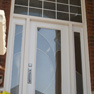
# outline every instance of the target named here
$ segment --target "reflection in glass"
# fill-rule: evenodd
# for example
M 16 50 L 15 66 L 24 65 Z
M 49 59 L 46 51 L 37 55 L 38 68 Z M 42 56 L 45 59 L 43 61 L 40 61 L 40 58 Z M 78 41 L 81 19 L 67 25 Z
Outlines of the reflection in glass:
M 25 7 L 15 6 L 14 13 L 27 15 L 28 9 L 29 8 Z
M 56 2 L 56 0 L 45 0 L 48 1 Z
M 23 5 L 28 6 L 28 0 L 15 0 L 15 4 Z
M 68 0 L 57 0 L 57 2 L 64 3 L 68 4 Z
M 22 34 L 23 26 L 19 25 L 16 25 L 15 30 L 15 34 L 14 45 L 13 58 L 12 72 L 12 76 L 11 85 L 11 94 L 19 94 L 19 81 L 20 73 L 20 69 L 21 65 L 20 67 L 21 63 L 21 52 L 22 38 Z
M 81 0 L 70 0 L 70 4 L 75 5 L 81 6 Z
M 82 75 L 83 77 L 82 70 L 82 65 L 81 52 L 81 48 L 80 37 L 80 33 L 75 32 L 74 35 L 75 51 L 75 58 L 76 72 L 76 82 L 77 94 L 83 94 L 83 78 Z
M 68 5 L 58 4 L 57 5 L 57 9 L 58 11 L 62 11 L 69 12 L 69 6 Z
M 69 18 L 69 14 L 68 13 L 64 13 L 58 12 L 57 15 L 57 19 L 63 20 L 67 20 L 68 22 Z
M 55 3 L 44 2 L 44 8 L 47 9 L 55 10 Z
M 73 13 L 81 14 L 81 7 L 78 7 L 70 6 L 70 12 Z
M 38 28 L 37 37 L 37 52 L 36 67 L 36 75 L 35 90 L 35 94 L 61 94 L 61 32 L 59 30 L 55 30 L 49 29 Z
M 70 14 L 70 21 L 78 22 L 82 22 L 82 16 L 77 14 Z
M 42 8 L 42 1 L 34 0 L 30 0 L 30 6 L 35 7 Z
M 71 21 L 76 22 L 82 22 L 82 18 L 81 7 L 81 0 L 16 0 L 15 2 L 15 6 L 14 13 L 19 14 L 28 15 L 40 17 L 49 18 L 63 20 Z M 28 7 L 27 5 L 28 3 Z
M 42 17 L 42 11 L 43 10 L 39 9 L 30 8 L 29 11 L 29 15 L 33 16 L 37 16 Z
M 50 18 L 56 18 L 56 13 L 57 12 L 53 11 L 44 10 L 43 13 L 44 13 L 43 17 Z

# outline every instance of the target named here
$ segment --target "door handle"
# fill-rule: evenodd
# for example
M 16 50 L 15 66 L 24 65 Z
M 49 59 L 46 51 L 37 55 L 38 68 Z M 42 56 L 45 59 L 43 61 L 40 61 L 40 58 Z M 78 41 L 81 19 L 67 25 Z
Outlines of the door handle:
M 28 65 L 28 79 L 27 83 L 30 84 L 32 84 L 32 65 L 31 67 L 29 63 Z

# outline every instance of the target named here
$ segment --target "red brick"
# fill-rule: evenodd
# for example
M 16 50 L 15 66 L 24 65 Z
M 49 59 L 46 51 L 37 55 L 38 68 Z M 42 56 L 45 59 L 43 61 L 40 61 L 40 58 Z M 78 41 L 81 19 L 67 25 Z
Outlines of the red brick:
M 7 36 L 6 37 L 6 41 L 8 37 L 8 32 L 9 24 L 10 12 L 11 0 L 0 0 L 0 9 L 5 11 L 6 21 L 6 30 L 7 28 L 6 32 Z M 4 67 L 5 67 L 5 65 L 6 55 L 2 55 L 4 56 L 0 56 L 0 65 Z M 3 75 L 4 77 L 4 71 L 2 70 L 0 70 L 0 75 Z M 3 82 L 0 86 L 1 88 L 3 86 Z M 3 80 L 4 80 L 4 79 L 3 78 Z
M 88 32 L 87 30 L 88 34 L 88 38 L 89 52 L 89 57 L 90 65 L 91 79 L 91 87 L 93 92 L 94 90 L 94 0 L 86 0 L 86 8 L 87 22 L 87 28 Z

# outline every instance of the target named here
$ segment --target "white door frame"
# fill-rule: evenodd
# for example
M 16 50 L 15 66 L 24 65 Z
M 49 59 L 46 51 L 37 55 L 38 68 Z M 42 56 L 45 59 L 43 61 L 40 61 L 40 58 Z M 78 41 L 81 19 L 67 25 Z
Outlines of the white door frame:
M 29 36 L 27 36 L 28 38 L 27 43 L 28 41 L 28 45 L 26 49 L 27 49 L 27 55 L 25 56 L 28 56 L 28 59 L 25 60 L 27 61 L 25 65 L 26 66 L 28 66 L 28 63 L 31 63 L 32 65 L 32 76 L 33 74 L 32 79 L 32 84 L 27 84 L 27 78 L 24 79 L 25 84 L 24 82 L 25 86 L 26 85 L 23 89 L 24 90 L 23 94 L 25 94 L 31 92 L 29 93 L 35 94 L 35 77 L 36 61 L 36 49 L 37 39 L 36 41 L 37 37 L 37 27 L 52 29 L 59 30 L 61 31 L 61 53 L 62 51 L 61 56 L 62 60 L 61 58 L 62 70 L 62 94 L 70 94 L 70 73 L 69 58 L 69 36 L 68 31 L 69 33 L 68 26 L 64 25 L 51 24 L 49 23 L 35 22 L 31 21 L 30 27 L 31 27 L 30 29 Z M 28 75 L 27 72 L 25 72 L 26 74 L 24 75 Z M 33 49 L 30 49 L 31 48 Z
M 10 42 L 9 40 L 8 45 L 10 45 L 8 49 L 6 50 L 8 50 L 7 55 L 8 55 L 8 59 L 7 60 L 11 61 L 8 63 L 6 63 L 6 72 L 5 73 L 7 74 L 4 74 L 8 76 L 5 77 L 5 81 L 4 84 L 7 84 L 3 87 L 9 89 L 6 91 L 10 92 L 11 84 L 12 68 L 13 58 L 13 54 L 14 48 L 13 50 L 14 46 L 14 42 L 15 34 L 15 29 L 16 25 L 20 25 L 23 26 L 22 37 L 22 41 L 21 54 L 21 63 L 20 67 L 21 65 L 20 72 L 19 85 L 19 89 L 20 87 L 19 92 L 21 94 L 21 92 L 23 81 L 23 76 L 22 78 L 23 72 L 23 68 L 24 64 L 23 66 L 24 58 L 24 48 L 25 42 L 24 44 L 25 38 L 25 20 L 18 19 L 14 19 L 12 23 L 12 24 L 11 28 L 12 26 L 11 31 L 12 31 L 9 38 Z
M 37 21 L 50 23 L 54 23 L 62 25 L 67 25 L 69 28 L 69 41 L 70 41 L 69 43 L 70 47 L 69 52 L 70 50 L 70 57 L 69 55 L 71 64 L 70 66 L 71 66 L 70 72 L 71 70 L 71 75 L 70 73 L 71 79 L 70 78 L 71 82 L 70 80 L 71 84 L 71 94 L 75 94 L 75 85 L 74 80 L 72 80 L 74 77 L 73 70 L 73 66 L 74 62 L 75 62 L 73 58 L 74 58 L 74 56 L 72 52 L 74 50 L 73 47 L 74 44 L 72 42 L 73 38 L 72 34 L 73 30 L 73 26 L 76 26 L 84 29 L 82 30 L 83 34 L 83 39 L 84 43 L 83 41 L 84 46 L 85 62 L 85 67 L 84 65 L 85 70 L 83 71 L 87 71 L 83 74 L 85 74 L 85 78 L 82 79 L 86 79 L 86 82 L 87 86 L 86 84 L 87 89 L 86 87 L 87 94 L 91 94 L 91 89 L 90 76 L 90 72 L 89 59 L 88 46 L 87 31 L 86 15 L 85 4 L 85 0 L 81 0 L 82 6 L 82 11 L 83 23 L 72 22 L 68 21 L 64 21 L 53 19 L 51 19 L 36 17 L 24 15 L 20 15 L 16 14 L 13 13 L 14 9 L 14 1 L 16 0 L 12 0 L 11 7 L 10 21 L 9 30 L 8 44 L 7 49 L 7 54 L 6 63 L 5 78 L 4 86 L 4 90 L 9 91 L 10 91 L 9 88 L 9 80 L 10 82 L 9 78 L 11 77 L 7 76 L 10 74 L 10 67 L 12 52 L 11 54 L 11 49 L 10 45 L 12 45 L 12 36 L 13 38 L 12 34 L 13 32 L 11 28 L 14 20 L 15 18 L 20 19 L 21 19 L 25 20 L 26 24 L 25 23 L 26 29 L 26 31 L 30 31 L 28 29 L 30 24 L 30 20 L 33 21 Z M 26 36 L 26 42 L 28 38 Z M 23 61 L 27 62 L 26 60 Z M 25 35 L 28 36 L 28 35 L 29 34 Z M 26 45 L 28 44 L 27 42 Z M 25 57 L 27 57 L 26 55 Z
M 73 24 L 73 25 L 69 23 L 70 24 L 66 23 L 68 24 L 62 22 L 62 23 L 58 25 L 59 22 L 57 20 L 57 24 L 55 21 L 56 24 L 55 25 L 61 26 L 60 29 L 63 25 L 66 26 L 67 26 L 69 31 L 68 30 L 69 34 L 68 32 L 69 40 L 68 38 L 69 44 L 68 43 L 69 51 L 69 59 L 70 63 L 69 68 L 70 78 L 69 76 L 70 80 L 69 78 L 70 82 L 69 91 L 71 91 L 67 94 L 75 94 L 76 90 L 75 75 L 75 65 L 74 67 L 75 62 L 74 57 L 74 52 L 73 54 L 74 50 L 73 35 L 74 30 L 73 27 L 75 27 L 75 26 L 79 28 L 80 28 L 81 31 L 77 30 L 78 32 L 82 32 L 82 41 L 87 41 L 85 40 L 84 39 L 84 34 L 83 36 L 84 31 L 83 33 L 84 30 L 82 26 L 79 26 L 79 23 L 78 26 Z M 5 79 L 5 84 L 4 86 L 5 90 L 10 92 L 10 86 L 9 82 L 10 84 L 11 70 L 11 63 L 12 63 L 11 59 L 13 51 L 12 53 L 11 48 L 13 45 L 13 29 L 10 29 L 9 39 L 8 41 L 8 45 L 7 60 L 6 66 Z M 86 62 L 85 60 L 87 59 L 84 55 L 85 54 L 84 50 L 85 50 L 84 42 L 82 42 L 83 46 L 83 53 L 84 53 L 83 55 L 85 58 L 84 62 L 83 68 L 84 66 L 83 72 L 84 70 L 84 78 L 82 79 L 85 79 L 84 82 L 85 89 L 84 90 L 85 94 L 91 94 L 90 91 L 91 93 L 90 89 L 89 80 L 87 79 L 91 78 L 87 75 L 89 75 L 89 68 L 87 70 L 87 67 L 89 67 L 87 63 L 85 63 Z M 31 16 L 31 19 L 29 17 L 27 20 L 21 19 L 24 20 L 25 21 L 24 26 L 27 28 L 23 30 L 27 31 L 26 32 L 25 37 L 26 35 L 25 40 L 25 50 L 24 54 L 25 52 L 24 58 L 25 56 L 24 61 L 25 62 L 29 61 L 28 60 L 28 52 L 26 48 L 27 48 L 27 45 L 29 45 L 28 38 L 30 29 L 31 25 L 30 27 L 30 22 L 34 22 L 31 20 L 34 20 Z M 51 24 L 53 24 L 53 20 L 52 23 L 49 21 L 47 21 L 46 19 L 42 19 L 38 18 L 40 19 L 36 22 L 36 19 L 35 22 L 36 23 L 44 23 L 46 22 L 46 24 L 49 24 L 49 25 L 46 25 L 49 27 L 50 25 Z M 26 62 L 24 65 L 24 71 L 25 69 L 24 74 L 26 75 L 27 73 L 27 68 L 28 66 Z M 26 85 L 26 83 L 23 83 L 23 93 L 21 94 L 27 94 L 24 92 L 28 92 L 26 90 L 26 88 L 24 88 Z M 28 76 L 24 76 L 24 82 L 27 82 L 27 77 Z M 16 19 L 20 20 L 21 18 L 19 15 L 19 18 L 12 19 L 15 20 L 15 19 L 18 20 Z M 18 21 L 17 23 L 22 23 Z M 13 26 L 13 22 L 14 22 L 13 20 L 12 24 Z M 36 25 L 38 24 L 35 25 L 37 26 L 40 24 Z M 55 28 L 54 26 L 53 29 Z M 12 45 L 11 47 L 9 46 Z M 40 27 L 42 27 L 41 25 Z M 66 89 L 65 90 L 66 92 Z
M 11 3 L 11 8 L 10 19 L 9 28 L 8 43 L 7 50 L 6 65 L 5 75 L 4 86 L 3 90 L 5 90 L 9 92 L 10 92 L 10 79 L 11 65 L 12 47 L 9 46 L 13 46 L 13 29 L 12 31 L 13 22 L 15 18 L 20 19 L 21 19 L 25 20 L 26 24 L 25 23 L 26 29 L 26 33 L 27 31 L 29 32 L 29 29 L 27 29 L 31 26 L 29 26 L 30 24 L 30 20 L 33 21 L 37 21 L 50 23 L 54 23 L 62 25 L 67 25 L 69 28 L 69 41 L 70 49 L 69 47 L 70 57 L 69 55 L 70 59 L 70 64 L 71 62 L 70 68 L 71 66 L 70 71 L 71 72 L 70 75 L 71 89 L 70 94 L 75 94 L 76 91 L 75 86 L 74 77 L 75 79 L 74 70 L 75 72 L 74 67 L 75 67 L 74 64 L 75 63 L 74 59 L 74 55 L 73 50 L 74 52 L 73 34 L 74 30 L 73 32 L 73 26 L 76 26 L 83 29 L 82 32 L 83 32 L 82 36 L 83 36 L 82 40 L 83 38 L 83 43 L 84 47 L 83 45 L 84 55 L 85 60 L 84 63 L 84 72 L 85 70 L 84 77 L 86 77 L 82 79 L 85 79 L 86 85 L 86 89 L 85 87 L 86 93 L 84 94 L 91 94 L 91 88 L 90 75 L 89 54 L 88 45 L 87 30 L 87 26 L 86 13 L 85 0 L 81 0 L 82 14 L 83 22 L 81 23 L 72 22 L 68 21 L 64 21 L 53 19 L 49 19 L 37 17 L 30 16 L 24 15 L 20 15 L 14 14 L 14 4 L 15 0 L 12 0 Z M 26 35 L 25 41 L 29 40 L 28 39 L 29 34 L 28 32 Z M 25 49 L 26 47 L 26 45 L 28 45 L 27 41 L 25 44 Z M 28 62 L 27 61 L 25 58 L 24 62 Z M 25 50 L 25 54 L 27 54 L 27 51 Z M 27 58 L 29 57 L 25 55 L 26 58 Z M 26 74 L 26 71 L 25 72 Z M 24 84 L 23 85 L 24 87 Z

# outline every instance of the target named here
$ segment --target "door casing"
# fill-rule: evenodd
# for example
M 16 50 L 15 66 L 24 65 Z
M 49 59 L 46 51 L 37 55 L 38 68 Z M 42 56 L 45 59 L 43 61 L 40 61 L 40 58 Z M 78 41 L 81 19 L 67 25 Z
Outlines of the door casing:
M 40 19 L 37 21 L 33 21 L 29 19 L 26 20 L 23 21 L 25 21 L 24 26 L 27 27 L 23 30 L 27 31 L 25 33 L 25 37 L 24 44 L 25 42 L 24 58 L 25 56 L 24 61 L 24 70 L 23 75 L 24 77 L 23 82 L 25 83 L 22 83 L 22 91 L 21 89 L 22 93 L 20 94 L 25 94 L 27 93 L 27 88 L 26 90 L 27 86 L 26 87 L 27 79 L 27 70 L 26 70 L 28 67 L 28 63 L 30 63 L 31 61 L 29 62 L 28 59 L 29 61 L 28 57 L 29 58 L 28 56 L 27 45 L 29 45 L 29 37 L 28 37 L 30 34 L 31 28 L 43 27 L 47 28 L 56 29 L 62 30 L 64 33 L 62 26 L 63 26 L 67 27 L 66 32 L 67 30 L 66 34 L 67 32 L 67 43 L 64 44 L 68 46 L 64 47 L 64 49 L 68 49 L 67 51 L 67 55 L 64 56 L 66 56 L 70 59 L 67 59 L 67 60 L 69 64 L 68 67 L 66 63 L 65 67 L 66 65 L 66 67 L 63 68 L 66 68 L 67 66 L 69 69 L 65 71 L 69 72 L 69 78 L 67 79 L 68 81 L 67 83 L 68 83 L 66 87 L 61 86 L 63 87 L 61 88 L 65 88 L 62 93 L 63 94 L 66 92 L 66 94 L 75 94 L 76 90 L 75 85 L 76 85 L 75 80 L 75 68 L 74 64 L 75 66 L 74 53 L 74 48 L 73 44 L 74 46 L 73 32 L 81 32 L 82 36 L 81 38 L 82 42 L 80 43 L 83 45 L 82 49 L 83 48 L 82 52 L 84 57 L 85 52 L 84 54 L 84 47 L 83 42 L 84 42 L 83 39 L 84 41 L 83 34 L 83 28 L 81 27 L 69 24 L 70 25 L 62 23 L 59 26 L 58 22 L 55 24 L 48 22 L 40 21 Z M 12 55 L 11 47 L 9 45 L 13 45 L 13 40 L 11 40 L 14 35 L 12 34 L 14 33 L 10 34 L 9 38 L 7 58 L 7 62 L 6 66 L 7 66 L 6 74 L 4 74 L 8 77 L 7 81 L 5 77 L 5 89 L 8 91 L 10 91 L 10 87 L 11 67 L 8 65 L 12 65 L 12 60 L 11 63 L 10 60 L 10 58 L 9 59 L 8 56 L 9 57 L 13 56 Z M 87 80 L 86 76 L 87 78 L 86 71 L 85 58 L 82 60 L 84 61 L 83 64 L 84 68 L 83 66 L 84 74 L 83 76 L 85 89 L 84 87 L 84 94 L 88 94 L 89 91 L 87 89 L 88 85 L 87 84 Z M 21 21 L 24 19 L 16 18 L 13 21 L 12 26 L 16 20 L 17 23 L 19 23 L 19 19 Z M 66 72 L 62 71 L 62 75 L 64 75 L 64 73 Z M 34 59 L 35 55 L 34 57 L 33 62 L 35 62 L 35 57 Z M 64 81 L 62 81 L 62 85 L 63 84 L 67 84 L 65 83 L 63 83 Z M 66 79 L 66 74 L 64 79 L 62 78 L 64 77 L 61 78 L 64 80 L 65 78 Z M 74 29 L 75 27 L 79 29 Z M 11 29 L 11 33 L 12 31 L 14 29 Z M 66 41 L 62 40 L 63 41 L 65 41 L 61 44 L 64 45 L 62 44 Z M 34 89 L 32 91 L 34 94 Z M 36 52 L 37 51 L 33 52 L 35 54 Z M 36 35 L 35 33 L 35 37 L 36 39 Z M 63 56 L 62 54 L 62 58 L 64 58 Z M 31 92 L 31 89 L 28 90 L 28 91 L 30 90 Z M 35 31 L 37 30 L 35 29 L 34 29 Z M 36 45 L 36 43 L 33 44 Z M 7 74 L 8 72 L 9 76 Z M 33 27 L 30 26 L 32 25 Z M 10 62 L 9 64 L 8 62 Z M 33 73 L 32 75 L 34 75 Z

